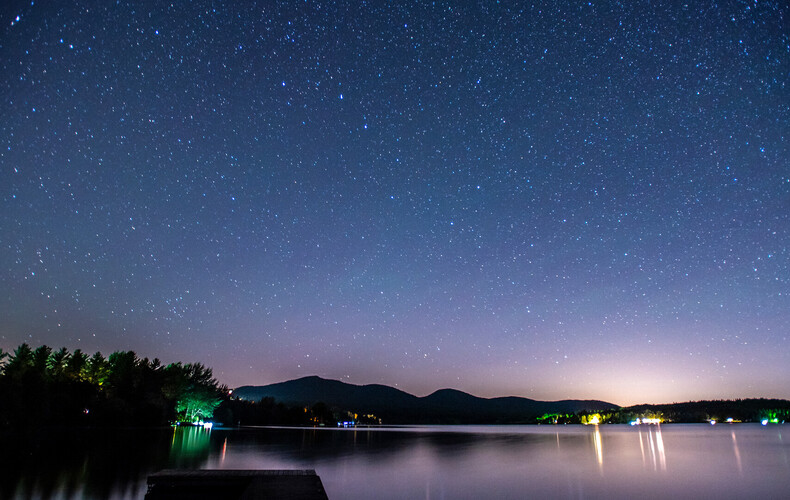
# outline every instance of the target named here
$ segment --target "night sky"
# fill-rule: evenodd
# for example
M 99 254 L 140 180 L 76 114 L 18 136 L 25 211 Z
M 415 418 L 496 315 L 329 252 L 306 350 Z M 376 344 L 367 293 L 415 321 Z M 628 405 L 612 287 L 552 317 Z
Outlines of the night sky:
M 127 350 L 164 361 L 203 362 L 227 385 L 265 384 L 313 374 L 359 384 L 384 382 L 421 396 L 448 386 L 481 396 L 518 395 L 538 399 L 597 398 L 623 404 L 758 396 L 790 398 L 790 36 L 788 4 L 782 1 L 666 2 L 226 2 L 3 2 L 0 12 L 0 347 L 9 352 L 23 342 L 85 352 Z

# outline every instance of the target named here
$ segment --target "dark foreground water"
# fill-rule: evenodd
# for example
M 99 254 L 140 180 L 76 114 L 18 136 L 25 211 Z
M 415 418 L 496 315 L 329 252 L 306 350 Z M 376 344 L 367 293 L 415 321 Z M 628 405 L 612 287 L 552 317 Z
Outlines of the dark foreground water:
M 347 430 L 327 429 L 214 429 L 210 431 L 196 428 L 70 431 L 0 436 L 0 498 L 143 498 L 147 475 L 163 468 L 264 469 L 312 468 L 318 472 L 331 500 L 362 498 L 443 499 L 466 498 L 790 498 L 790 427 L 781 425 L 721 424 L 717 425 L 611 426 L 453 426 Z

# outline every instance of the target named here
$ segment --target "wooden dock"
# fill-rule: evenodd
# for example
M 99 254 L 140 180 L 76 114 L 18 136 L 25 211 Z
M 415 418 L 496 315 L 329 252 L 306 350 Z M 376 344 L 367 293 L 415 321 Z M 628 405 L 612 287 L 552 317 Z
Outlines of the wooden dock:
M 216 500 L 220 499 L 243 500 L 279 499 L 286 500 L 329 500 L 320 479 L 314 470 L 219 470 L 164 470 L 148 476 L 148 488 L 145 500 L 193 500 Z

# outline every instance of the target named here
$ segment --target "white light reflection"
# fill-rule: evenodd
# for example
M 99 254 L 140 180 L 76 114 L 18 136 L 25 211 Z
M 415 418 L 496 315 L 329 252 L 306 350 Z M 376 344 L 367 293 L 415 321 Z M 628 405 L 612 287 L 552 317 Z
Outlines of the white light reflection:
M 640 428 L 639 433 L 639 438 L 641 454 L 642 454 L 643 466 L 646 466 L 646 458 L 644 444 L 642 435 L 642 431 Z
M 737 468 L 740 474 L 744 473 L 742 469 L 742 464 L 739 447 L 738 445 L 736 436 L 734 431 L 731 431 L 731 436 L 733 441 L 734 453 L 735 455 Z
M 602 444 L 602 440 L 598 425 L 596 423 L 595 427 L 595 431 L 593 436 L 594 442 L 594 446 L 596 451 L 597 459 L 600 468 L 602 468 L 603 460 Z
M 655 428 L 655 432 L 650 428 L 645 434 L 640 430 L 639 434 L 643 465 L 647 466 L 647 459 L 646 448 L 649 452 L 653 470 L 659 470 L 666 471 L 666 455 L 660 425 Z
M 658 452 L 659 456 L 659 460 L 660 466 L 662 471 L 666 471 L 666 458 L 665 451 L 660 425 L 656 428 L 655 435 L 656 445 Z

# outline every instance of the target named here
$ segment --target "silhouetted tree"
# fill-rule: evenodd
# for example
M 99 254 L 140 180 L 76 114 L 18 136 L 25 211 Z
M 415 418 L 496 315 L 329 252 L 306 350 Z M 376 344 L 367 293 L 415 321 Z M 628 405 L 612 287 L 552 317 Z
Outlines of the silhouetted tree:
M 88 359 L 87 355 L 83 354 L 81 350 L 77 348 L 68 359 L 64 372 L 69 379 L 82 381 L 86 380 L 86 373 L 88 365 Z
M 18 378 L 25 372 L 31 369 L 33 365 L 33 352 L 27 343 L 23 343 L 18 347 L 10 357 L 8 362 L 4 368 L 4 373 L 12 378 Z
M 54 351 L 46 344 L 33 350 L 25 342 L 10 355 L 0 350 L 0 425 L 31 426 L 52 424 L 137 425 L 160 425 L 175 419 L 177 410 L 188 420 L 208 419 L 218 404 L 225 389 L 213 378 L 211 369 L 197 363 L 183 365 L 179 363 L 163 367 L 159 359 L 141 359 L 132 351 L 115 351 L 106 360 L 99 351 L 89 357 L 80 350 L 71 353 L 65 348 Z
M 49 365 L 49 359 L 52 352 L 51 347 L 43 345 L 33 350 L 32 368 L 37 374 L 43 377 L 47 376 Z

